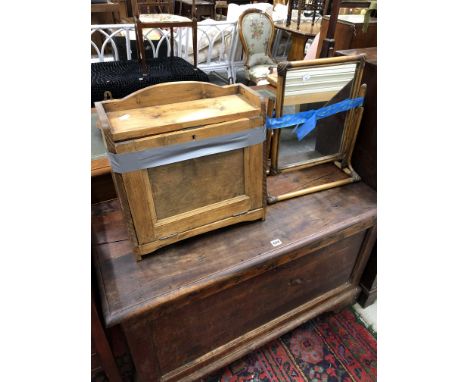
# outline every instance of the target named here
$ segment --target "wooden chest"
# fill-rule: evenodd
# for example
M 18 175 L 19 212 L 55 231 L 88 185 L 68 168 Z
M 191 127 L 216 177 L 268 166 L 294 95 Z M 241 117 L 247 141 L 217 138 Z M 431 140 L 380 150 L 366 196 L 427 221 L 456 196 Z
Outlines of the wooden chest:
M 261 99 L 255 92 L 240 84 L 221 87 L 207 83 L 193 82 L 182 82 L 155 85 L 136 92 L 123 99 L 104 101 L 96 104 L 99 121 L 112 167 L 113 179 L 122 207 L 137 259 L 163 246 L 206 232 L 240 222 L 265 218 L 264 124 L 265 112 Z
M 377 18 L 370 18 L 367 31 L 364 33 L 364 15 L 339 15 L 336 26 L 334 38 L 334 51 L 348 49 L 364 48 L 377 46 Z M 323 16 L 320 31 L 320 39 L 317 51 L 321 52 L 323 40 L 325 38 L 329 23 L 330 16 Z
M 362 182 L 352 184 L 284 201 L 268 207 L 268 218 L 264 221 L 230 227 L 161 248 L 158 256 L 150 256 L 140 263 L 134 261 L 118 203 L 114 200 L 95 205 L 93 209 L 93 253 L 105 324 L 109 327 L 120 325 L 124 332 L 138 375 L 138 381 L 145 382 L 197 381 L 214 371 L 323 312 L 336 309 L 353 303 L 359 293 L 359 280 L 375 240 L 376 228 L 376 193 Z M 275 186 L 285 174 L 268 178 L 268 185 Z M 306 169 L 296 173 L 295 179 L 289 180 L 302 182 Z

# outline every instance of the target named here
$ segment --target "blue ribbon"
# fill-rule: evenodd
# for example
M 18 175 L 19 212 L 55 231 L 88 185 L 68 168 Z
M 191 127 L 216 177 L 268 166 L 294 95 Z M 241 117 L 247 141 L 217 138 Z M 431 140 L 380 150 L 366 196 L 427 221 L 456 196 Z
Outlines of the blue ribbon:
M 365 98 L 361 97 L 356 98 L 348 99 L 314 110 L 310 110 L 293 114 L 288 114 L 278 118 L 267 118 L 266 123 L 266 127 L 269 129 L 276 129 L 293 126 L 302 125 L 296 129 L 296 135 L 299 141 L 315 129 L 317 120 L 361 106 Z

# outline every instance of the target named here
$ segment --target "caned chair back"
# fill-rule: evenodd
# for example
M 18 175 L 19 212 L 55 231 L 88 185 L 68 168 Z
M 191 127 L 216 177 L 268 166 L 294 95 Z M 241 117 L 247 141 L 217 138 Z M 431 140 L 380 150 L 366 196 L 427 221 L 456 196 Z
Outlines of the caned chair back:
M 244 61 L 248 69 L 249 68 L 258 65 L 275 64 L 271 54 L 271 50 L 274 34 L 274 25 L 270 16 L 266 13 L 257 9 L 249 9 L 242 13 L 239 19 L 240 37 L 244 52 Z

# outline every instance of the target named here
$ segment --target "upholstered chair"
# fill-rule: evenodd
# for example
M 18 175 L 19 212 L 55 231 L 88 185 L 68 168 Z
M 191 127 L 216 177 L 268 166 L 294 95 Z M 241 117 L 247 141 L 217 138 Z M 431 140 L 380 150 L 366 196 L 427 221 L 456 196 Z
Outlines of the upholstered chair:
M 270 16 L 266 13 L 257 9 L 248 9 L 239 16 L 240 39 L 242 44 L 244 55 L 244 61 L 248 80 L 257 84 L 266 81 L 266 77 L 270 73 L 270 69 L 277 66 L 271 55 L 271 50 L 274 34 L 274 25 Z

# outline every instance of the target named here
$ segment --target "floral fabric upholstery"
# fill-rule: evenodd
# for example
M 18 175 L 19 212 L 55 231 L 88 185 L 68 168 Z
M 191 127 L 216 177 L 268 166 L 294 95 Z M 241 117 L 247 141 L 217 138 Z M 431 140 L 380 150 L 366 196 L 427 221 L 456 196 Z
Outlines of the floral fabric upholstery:
M 264 79 L 270 74 L 270 68 L 275 65 L 257 65 L 252 67 L 248 70 L 247 75 L 248 79 L 254 82 L 258 82 L 259 80 Z
M 246 45 L 245 47 L 248 58 L 246 64 L 249 68 L 256 65 L 274 64 L 274 61 L 269 57 L 267 53 L 271 36 L 274 32 L 274 27 L 270 19 L 265 15 L 261 13 L 249 13 L 244 16 L 241 22 L 242 32 Z

